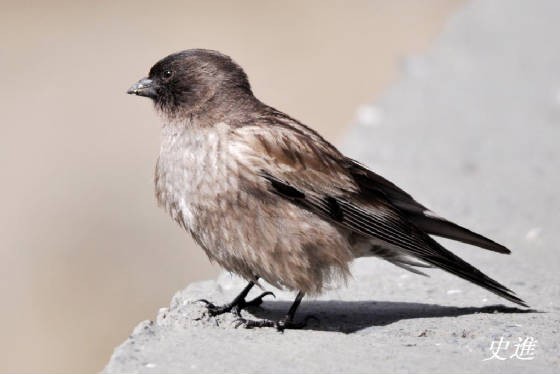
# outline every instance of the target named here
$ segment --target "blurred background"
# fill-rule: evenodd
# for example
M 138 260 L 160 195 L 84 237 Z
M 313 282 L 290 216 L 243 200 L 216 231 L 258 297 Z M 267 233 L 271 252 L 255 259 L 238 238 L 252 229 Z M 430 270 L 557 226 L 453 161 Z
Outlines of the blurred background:
M 0 152 L 2 211 L 0 215 L 0 274 L 1 372 L 98 372 L 108 360 L 113 348 L 122 342 L 139 321 L 153 318 L 159 307 L 166 306 L 174 292 L 195 280 L 214 277 L 220 269 L 213 267 L 185 233 L 155 206 L 152 181 L 153 169 L 159 149 L 159 120 L 148 100 L 124 94 L 127 88 L 139 78 L 145 76 L 152 64 L 169 53 L 196 47 L 215 49 L 232 56 L 247 72 L 257 97 L 320 131 L 328 139 L 337 144 L 362 103 L 371 102 L 398 77 L 402 58 L 425 51 L 453 12 L 465 2 L 457 0 L 339 1 L 142 2 L 138 1 L 4 2 L 0 4 L 1 137 Z

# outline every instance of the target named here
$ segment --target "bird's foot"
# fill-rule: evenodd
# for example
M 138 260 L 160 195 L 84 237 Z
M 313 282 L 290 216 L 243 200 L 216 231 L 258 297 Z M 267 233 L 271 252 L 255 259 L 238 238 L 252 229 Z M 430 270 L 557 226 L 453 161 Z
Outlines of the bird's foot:
M 263 298 L 269 295 L 275 297 L 274 293 L 268 291 L 263 293 L 257 297 L 249 301 L 245 301 L 244 299 L 234 300 L 233 302 L 223 305 L 217 306 L 208 300 L 204 299 L 197 300 L 197 302 L 201 302 L 205 304 L 207 309 L 210 316 L 217 316 L 228 312 L 232 312 L 237 316 L 241 318 L 240 314 L 242 310 L 248 307 L 260 306 L 263 302 Z
M 261 305 L 263 301 L 263 298 L 270 295 L 271 296 L 275 298 L 276 298 L 275 294 L 273 292 L 267 291 L 266 291 L 257 297 L 249 301 L 243 301 L 244 305 L 244 307 L 256 307 Z
M 205 299 L 196 300 L 196 302 L 199 302 L 204 303 L 210 316 L 216 316 L 231 311 L 234 307 L 235 306 L 231 303 L 225 304 L 226 305 L 217 306 L 211 302 Z
M 256 320 L 251 320 L 239 317 L 235 322 L 235 328 L 242 326 L 247 329 L 267 327 L 271 327 L 276 328 L 277 331 L 282 332 L 288 329 L 302 329 L 306 327 L 309 320 L 312 319 L 318 321 L 318 318 L 312 315 L 305 317 L 304 322 L 294 322 L 292 317 L 287 316 L 277 321 L 270 320 L 266 319 Z

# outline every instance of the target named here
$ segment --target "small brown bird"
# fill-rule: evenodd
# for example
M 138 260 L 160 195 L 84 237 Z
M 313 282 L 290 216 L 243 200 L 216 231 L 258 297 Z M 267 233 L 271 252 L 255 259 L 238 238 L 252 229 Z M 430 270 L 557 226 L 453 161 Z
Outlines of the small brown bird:
M 431 238 L 430 234 L 456 240 L 500 253 L 511 253 L 504 246 L 436 215 L 394 184 L 344 155 L 314 131 L 296 120 L 258 100 L 253 94 L 246 73 L 232 59 L 216 51 L 195 49 L 173 54 L 157 62 L 151 69 L 148 76 L 132 86 L 127 93 L 151 98 L 163 118 L 161 149 L 155 172 L 156 199 L 182 227 L 189 232 L 211 260 L 248 280 L 249 284 L 232 302 L 223 306 L 216 306 L 204 299 L 212 315 L 233 311 L 245 327 L 299 328 L 305 324 L 294 322 L 294 315 L 304 294 L 319 294 L 328 280 L 349 276 L 349 262 L 358 257 L 376 256 L 415 273 L 424 274 L 416 268 L 436 266 L 467 280 L 519 305 L 528 306 L 510 290 L 453 254 Z M 251 301 L 244 300 L 259 277 L 278 287 L 298 291 L 297 297 L 285 318 L 279 321 L 242 319 L 239 311 L 250 305 L 259 305 L 267 292 Z

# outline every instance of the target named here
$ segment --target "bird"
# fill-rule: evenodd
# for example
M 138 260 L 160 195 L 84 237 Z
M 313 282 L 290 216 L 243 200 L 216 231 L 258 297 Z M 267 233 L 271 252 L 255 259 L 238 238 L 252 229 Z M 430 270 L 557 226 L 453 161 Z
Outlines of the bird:
M 378 257 L 414 273 L 425 275 L 421 268 L 438 267 L 523 307 L 529 307 L 515 293 L 443 247 L 432 236 L 447 238 L 499 253 L 510 254 L 508 248 L 440 216 L 415 200 L 411 195 L 357 161 L 346 156 L 314 130 L 284 113 L 264 103 L 254 96 L 247 74 L 232 58 L 217 51 L 205 49 L 189 49 L 164 57 L 152 66 L 148 75 L 130 87 L 126 93 L 150 98 L 162 120 L 160 153 L 156 163 L 154 182 L 156 200 L 185 231 L 189 232 L 211 261 L 246 280 L 249 284 L 229 303 L 218 306 L 203 298 L 211 317 L 228 312 L 237 314 L 237 324 L 247 328 L 272 327 L 280 330 L 302 328 L 308 320 L 296 322 L 295 315 L 304 295 L 319 295 L 330 281 L 345 281 L 350 275 L 349 264 L 359 257 Z M 277 320 L 243 318 L 240 311 L 250 306 L 260 305 L 269 291 L 250 301 L 245 298 L 261 278 L 274 287 L 297 292 L 296 298 L 284 317 Z

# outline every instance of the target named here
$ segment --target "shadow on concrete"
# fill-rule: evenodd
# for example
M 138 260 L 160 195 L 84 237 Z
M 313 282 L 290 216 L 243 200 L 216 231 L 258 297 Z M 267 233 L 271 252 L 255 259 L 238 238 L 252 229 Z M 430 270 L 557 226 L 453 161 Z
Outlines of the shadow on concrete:
M 526 309 L 496 305 L 481 307 L 460 307 L 444 306 L 433 304 L 380 301 L 341 301 L 337 300 L 317 301 L 302 301 L 302 303 L 296 315 L 296 322 L 301 321 L 308 316 L 314 316 L 318 320 L 310 319 L 305 329 L 320 331 L 333 331 L 347 333 L 352 333 L 373 326 L 385 326 L 406 319 L 445 317 L 455 317 L 483 313 L 491 314 L 496 313 L 536 313 L 536 310 Z M 291 306 L 291 302 L 283 301 L 265 301 L 261 307 L 251 308 L 247 311 L 257 319 L 268 319 L 277 320 L 283 317 Z

